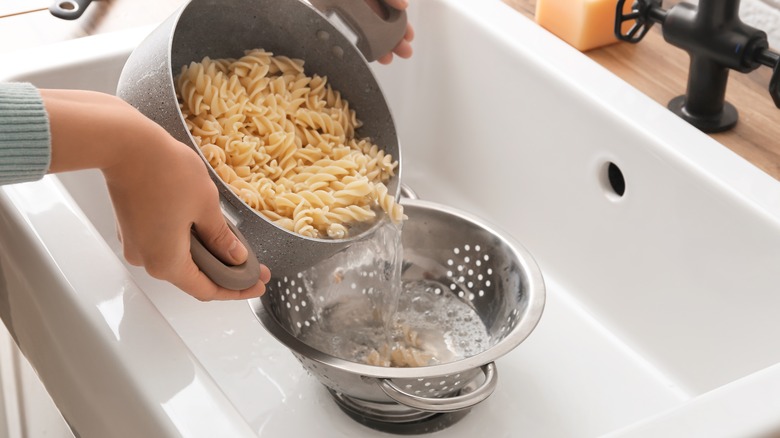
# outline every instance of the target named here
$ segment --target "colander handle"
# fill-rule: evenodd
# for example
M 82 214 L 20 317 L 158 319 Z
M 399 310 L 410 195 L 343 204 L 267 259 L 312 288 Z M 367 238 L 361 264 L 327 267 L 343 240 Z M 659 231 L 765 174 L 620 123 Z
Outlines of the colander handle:
M 243 234 L 226 217 L 226 222 L 231 230 L 239 239 L 248 250 L 247 259 L 242 265 L 229 265 L 224 263 L 208 250 L 193 231 L 190 240 L 190 250 L 193 260 L 202 272 L 218 285 L 231 290 L 244 290 L 254 285 L 259 281 L 260 271 L 260 264 Z
M 406 406 L 423 411 L 441 413 L 459 411 L 473 406 L 487 399 L 493 392 L 497 384 L 497 371 L 495 362 L 491 362 L 481 367 L 481 369 L 485 376 L 484 382 L 472 392 L 452 397 L 436 398 L 428 398 L 415 395 L 405 392 L 398 386 L 388 379 L 384 379 L 380 380 L 380 387 L 385 393 L 388 396 L 395 401 Z
M 335 12 L 341 17 L 356 35 L 358 39 L 356 45 L 367 61 L 371 62 L 392 51 L 405 35 L 407 27 L 407 17 L 405 11 L 392 8 L 383 0 L 378 1 L 388 13 L 386 18 L 379 17 L 364 0 L 310 0 L 311 4 L 320 11 L 324 13 Z

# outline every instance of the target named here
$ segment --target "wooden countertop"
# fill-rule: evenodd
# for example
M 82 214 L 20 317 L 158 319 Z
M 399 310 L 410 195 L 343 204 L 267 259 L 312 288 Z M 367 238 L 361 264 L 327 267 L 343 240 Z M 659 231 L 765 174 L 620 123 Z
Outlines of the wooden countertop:
M 53 0 L 5 0 L 0 6 L 0 53 L 40 44 L 133 27 L 158 23 L 175 11 L 185 0 L 108 0 L 94 1 L 79 20 L 71 21 L 59 20 L 50 15 L 46 9 Z M 776 179 L 780 180 L 780 111 L 774 105 L 768 93 L 768 84 L 771 73 L 768 68 L 762 67 L 750 74 L 731 72 L 726 99 L 736 106 L 741 117 L 735 129 L 725 133 L 713 134 L 713 138 L 743 157 Z M 664 106 L 669 100 L 685 91 L 689 59 L 685 52 L 663 41 L 659 26 L 654 26 L 645 38 L 638 44 L 620 43 L 586 52 L 588 56 Z M 534 18 L 536 0 L 502 0 L 528 18 Z M 664 0 L 665 7 L 677 0 Z
M 771 69 L 762 67 L 748 75 L 731 71 L 725 99 L 737 107 L 740 119 L 736 127 L 730 131 L 710 135 L 716 140 L 780 181 L 780 109 L 776 108 L 768 92 Z M 660 31 L 660 26 L 655 25 L 641 42 L 633 44 L 623 42 L 585 52 L 589 57 L 650 97 L 665 106 L 670 99 L 685 92 L 688 74 L 689 57 L 686 52 L 665 42 Z M 536 0 L 502 0 L 530 19 L 534 19 Z M 668 8 L 669 1 L 664 1 L 664 7 Z

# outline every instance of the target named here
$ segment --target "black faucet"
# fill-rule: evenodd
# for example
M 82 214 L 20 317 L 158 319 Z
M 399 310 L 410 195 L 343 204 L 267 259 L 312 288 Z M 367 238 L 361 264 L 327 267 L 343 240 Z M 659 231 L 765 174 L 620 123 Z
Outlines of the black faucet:
M 625 0 L 619 0 L 616 8 L 615 34 L 619 40 L 637 43 L 644 37 L 654 23 L 661 23 L 664 40 L 688 52 L 690 59 L 689 74 L 686 93 L 669 101 L 668 108 L 688 122 L 705 132 L 711 133 L 725 131 L 736 125 L 738 117 L 736 108 L 724 100 L 730 70 L 748 73 L 763 65 L 774 69 L 768 89 L 776 106 L 780 109 L 780 89 L 778 85 L 780 65 L 780 55 L 769 49 L 766 33 L 742 22 L 739 17 L 739 0 L 700 0 L 698 6 L 682 2 L 665 11 L 661 6 L 661 0 L 635 0 L 629 13 L 624 12 Z M 623 32 L 624 23 L 633 23 L 627 31 Z

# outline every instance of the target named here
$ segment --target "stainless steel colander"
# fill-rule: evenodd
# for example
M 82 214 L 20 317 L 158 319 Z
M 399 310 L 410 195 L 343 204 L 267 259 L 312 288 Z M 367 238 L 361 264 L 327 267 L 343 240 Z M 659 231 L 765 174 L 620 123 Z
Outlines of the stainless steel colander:
M 359 305 L 361 298 L 386 291 L 386 285 L 381 284 L 378 266 L 350 270 L 333 263 L 332 267 L 318 268 L 323 276 L 331 276 L 342 289 L 325 291 L 307 279 L 309 273 L 275 278 L 269 283 L 264 297 L 249 301 L 252 309 L 266 329 L 292 351 L 305 368 L 329 389 L 341 407 L 376 421 L 397 422 L 416 421 L 436 413 L 464 410 L 484 400 L 492 393 L 497 381 L 495 360 L 520 344 L 534 329 L 541 316 L 545 300 L 545 290 L 541 273 L 532 257 L 521 245 L 474 216 L 435 203 L 412 199 L 403 201 L 408 220 L 404 223 L 402 235 L 403 249 L 402 281 L 406 283 L 424 279 L 440 285 L 425 292 L 431 294 L 428 299 L 457 299 L 468 305 L 483 323 L 489 338 L 482 349 L 467 357 L 449 362 L 419 367 L 386 367 L 369 365 L 333 355 L 311 346 L 302 341 L 310 331 L 325 330 L 333 332 L 332 322 L 324 319 L 321 303 L 329 299 L 340 299 L 357 307 L 344 318 L 369 318 Z
M 389 52 L 406 33 L 406 13 L 387 7 L 388 17 L 382 20 L 361 0 L 315 0 L 310 2 L 325 12 L 333 11 L 351 26 L 357 37 L 356 45 L 319 11 L 305 1 L 291 0 L 187 0 L 181 8 L 162 23 L 133 51 L 123 69 L 118 83 L 117 94 L 167 130 L 173 137 L 195 149 L 207 163 L 187 127 L 179 107 L 174 81 L 183 66 L 208 56 L 213 59 L 241 57 L 246 49 L 262 48 L 275 54 L 304 60 L 307 74 L 327 77 L 328 81 L 355 110 L 363 125 L 356 132 L 360 138 L 369 137 L 395 160 L 401 161 L 399 142 L 390 110 L 367 61 Z M 207 166 L 212 179 L 219 189 L 223 209 L 260 260 L 276 275 L 294 273 L 311 266 L 372 233 L 376 227 L 358 231 L 346 239 L 326 239 L 305 237 L 287 230 L 269 220 L 242 201 L 211 167 Z M 243 289 L 257 283 L 258 271 L 225 265 L 201 247 L 195 261 L 204 272 L 215 281 L 230 289 Z M 386 185 L 390 195 L 397 198 L 400 178 L 400 164 Z M 193 238 L 193 248 L 197 248 L 198 240 Z

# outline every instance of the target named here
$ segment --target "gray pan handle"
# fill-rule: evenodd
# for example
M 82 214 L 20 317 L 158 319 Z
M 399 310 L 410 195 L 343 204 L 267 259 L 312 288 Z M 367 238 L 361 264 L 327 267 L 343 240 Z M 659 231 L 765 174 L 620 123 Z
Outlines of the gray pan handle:
M 74 20 L 79 18 L 85 11 L 87 7 L 93 0 L 54 0 L 54 3 L 49 8 L 50 13 L 55 17 L 67 20 Z
M 210 252 L 203 244 L 193 231 L 191 234 L 191 244 L 190 249 L 193 260 L 203 273 L 209 277 L 216 284 L 227 289 L 234 290 L 244 290 L 254 285 L 259 281 L 260 271 L 260 264 L 243 234 L 230 222 L 232 221 L 226 219 L 228 226 L 244 245 L 248 251 L 247 259 L 242 265 L 229 265 L 224 263 Z
M 407 28 L 407 17 L 405 11 L 394 9 L 383 0 L 378 1 L 388 11 L 388 17 L 384 19 L 378 16 L 364 0 L 310 0 L 311 4 L 323 13 L 336 12 L 349 26 L 358 37 L 357 46 L 368 62 L 374 61 L 384 55 L 391 52 L 404 36 Z

